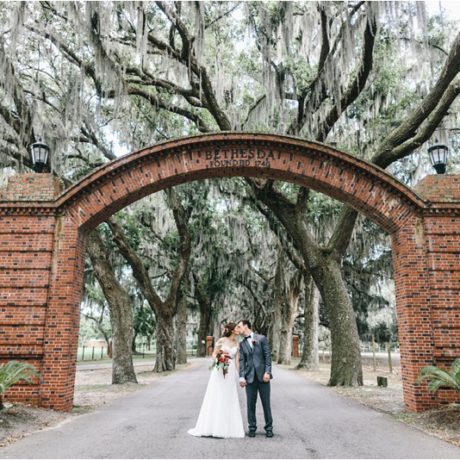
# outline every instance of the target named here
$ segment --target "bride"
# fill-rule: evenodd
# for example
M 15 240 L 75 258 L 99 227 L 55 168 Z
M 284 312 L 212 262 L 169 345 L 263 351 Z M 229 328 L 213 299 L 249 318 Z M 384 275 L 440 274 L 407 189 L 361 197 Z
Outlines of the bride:
M 210 436 L 220 438 L 244 438 L 244 431 L 242 417 L 239 403 L 238 390 L 237 388 L 239 371 L 239 344 L 236 338 L 235 330 L 236 324 L 232 323 L 228 323 L 224 328 L 223 336 L 217 342 L 212 355 L 214 362 L 219 352 L 222 351 L 230 356 L 229 365 L 226 376 L 222 369 L 213 367 L 195 428 L 189 430 L 188 433 L 194 436 Z

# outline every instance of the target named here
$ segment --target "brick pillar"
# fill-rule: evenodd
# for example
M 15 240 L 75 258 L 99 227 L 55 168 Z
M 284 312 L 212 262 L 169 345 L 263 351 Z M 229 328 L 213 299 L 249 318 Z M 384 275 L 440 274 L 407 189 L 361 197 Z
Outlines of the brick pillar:
M 51 275 L 50 276 L 50 293 L 48 301 L 44 340 L 44 351 L 40 392 L 40 406 L 57 410 L 68 411 L 72 410 L 78 345 L 78 338 L 80 315 L 80 304 L 83 287 L 84 249 L 84 238 L 71 218 L 67 216 L 58 217 L 55 232 Z
M 213 341 L 214 341 L 212 336 L 207 336 L 206 339 L 206 352 L 207 356 L 210 356 L 213 352 Z
M 457 207 L 460 203 L 460 175 L 432 175 L 424 178 L 416 187 L 417 192 L 430 202 L 430 206 L 424 216 L 424 233 L 426 253 L 427 282 L 430 290 L 429 301 L 432 329 L 433 354 L 429 363 L 448 370 L 454 359 L 460 356 L 460 211 Z M 441 389 L 430 398 L 437 404 L 452 402 L 460 403 L 460 395 L 457 391 Z
M 299 357 L 299 338 L 297 335 L 293 335 L 292 340 L 292 357 L 297 358 Z
M 34 366 L 41 374 L 44 349 L 43 344 L 47 310 L 55 220 L 53 216 L 0 215 L 0 363 L 15 360 L 24 361 Z M 39 404 L 38 380 L 31 384 L 18 384 L 11 388 L 5 396 L 7 401 L 17 401 L 35 405 Z
M 426 268 L 426 251 L 422 217 L 413 216 L 402 229 L 393 235 L 393 263 L 396 292 L 396 301 L 401 357 L 401 370 L 405 403 L 408 410 L 418 412 L 429 408 L 435 405 L 435 397 L 428 392 L 426 385 L 418 385 L 416 381 L 421 367 L 432 363 L 433 351 L 433 333 L 431 320 L 430 293 L 428 274 Z
M 34 174 L 10 176 L 7 186 L 0 190 L 0 200 L 12 202 L 13 207 L 0 213 L 0 363 L 15 360 L 27 362 L 35 366 L 42 376 L 43 368 L 45 332 L 47 325 L 50 283 L 52 267 L 52 259 L 56 221 L 53 210 L 48 205 L 60 192 L 60 182 L 50 174 Z M 30 384 L 18 384 L 11 388 L 5 396 L 7 400 L 24 402 L 39 406 L 39 380 Z

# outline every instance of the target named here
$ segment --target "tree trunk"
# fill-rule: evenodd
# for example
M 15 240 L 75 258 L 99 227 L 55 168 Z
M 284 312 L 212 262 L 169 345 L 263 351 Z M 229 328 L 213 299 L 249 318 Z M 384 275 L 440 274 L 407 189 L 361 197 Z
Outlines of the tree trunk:
M 314 283 L 310 274 L 308 277 L 304 274 L 305 285 L 304 326 L 304 336 L 301 359 L 297 367 L 311 370 L 319 370 L 319 353 L 318 344 L 319 322 L 319 292 Z
M 138 334 L 134 333 L 132 339 L 132 353 L 135 354 L 137 353 L 136 346 L 136 341 L 137 335 Z
M 132 345 L 132 309 L 130 303 L 127 305 L 121 302 L 116 306 L 112 305 L 112 309 L 111 321 L 113 333 L 112 384 L 121 384 L 129 382 L 138 383 L 134 369 L 131 349 Z
M 177 364 L 187 364 L 187 352 L 186 348 L 187 334 L 187 300 L 185 295 L 180 294 L 178 302 L 178 306 L 177 311 L 175 318 L 176 342 L 176 356 Z
M 278 361 L 280 354 L 281 328 L 282 320 L 282 310 L 284 309 L 284 305 L 286 301 L 285 295 L 284 276 L 284 266 L 283 268 L 284 259 L 281 249 L 278 255 L 278 259 L 275 273 L 274 284 L 273 309 L 272 320 L 270 329 L 271 349 L 272 359 L 275 363 Z
M 301 291 L 302 274 L 299 270 L 290 281 L 290 283 L 287 301 L 283 304 L 283 309 L 281 313 L 281 322 L 280 345 L 278 361 L 278 364 L 282 364 L 289 365 L 291 362 L 292 346 L 293 328 L 294 322 L 298 314 L 298 309 L 299 299 Z
M 200 319 L 198 331 L 198 356 L 202 357 L 206 357 L 206 337 L 211 334 L 212 330 L 211 325 L 211 317 L 212 305 L 207 291 L 200 278 L 193 273 L 195 284 L 195 294 L 198 302 L 200 313 Z
M 360 344 L 355 315 L 342 275 L 339 262 L 330 257 L 323 259 L 321 268 L 312 272 L 326 308 L 330 323 L 332 351 L 331 364 L 331 375 L 328 385 L 333 386 L 351 386 L 363 384 L 363 378 L 361 360 Z
M 133 317 L 131 301 L 129 294 L 124 290 L 116 278 L 110 263 L 105 246 L 96 229 L 88 236 L 88 252 L 94 269 L 95 275 L 103 291 L 105 297 L 109 305 L 112 330 L 112 384 L 120 384 L 129 382 L 137 383 L 136 375 L 134 369 L 132 357 Z
M 211 309 L 209 304 L 200 302 L 199 305 L 200 315 L 200 319 L 198 333 L 198 356 L 202 357 L 206 356 L 206 338 L 210 333 L 210 327 Z
M 257 198 L 261 200 L 279 219 L 292 239 L 297 249 L 302 255 L 305 266 L 311 274 L 320 293 L 330 320 L 331 328 L 332 354 L 330 386 L 341 385 L 345 386 L 362 385 L 362 367 L 358 333 L 354 311 L 341 273 L 340 262 L 349 236 L 353 229 L 356 212 L 352 211 L 341 216 L 342 222 L 341 231 L 334 234 L 326 248 L 321 247 L 314 242 L 306 226 L 303 209 L 287 199 L 274 189 L 271 182 L 267 182 L 262 189 L 252 184 Z
M 277 303 L 273 312 L 273 321 L 270 328 L 270 334 L 271 344 L 270 342 L 272 359 L 274 362 L 278 362 L 280 354 L 281 329 L 280 325 L 281 323 L 281 316 L 282 318 L 281 311 L 282 305 Z
M 174 342 L 175 344 L 174 323 L 174 315 L 169 313 L 157 312 L 156 317 L 156 359 L 153 371 L 158 373 L 160 372 L 174 370 L 176 360 Z M 170 309 L 171 313 L 174 309 Z

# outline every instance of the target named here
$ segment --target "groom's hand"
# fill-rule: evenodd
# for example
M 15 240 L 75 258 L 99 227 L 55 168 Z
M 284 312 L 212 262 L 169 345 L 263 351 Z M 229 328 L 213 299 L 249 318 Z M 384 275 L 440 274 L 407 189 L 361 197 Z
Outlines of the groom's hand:
M 263 377 L 263 381 L 266 383 L 268 383 L 270 380 L 270 375 L 269 373 L 265 373 Z

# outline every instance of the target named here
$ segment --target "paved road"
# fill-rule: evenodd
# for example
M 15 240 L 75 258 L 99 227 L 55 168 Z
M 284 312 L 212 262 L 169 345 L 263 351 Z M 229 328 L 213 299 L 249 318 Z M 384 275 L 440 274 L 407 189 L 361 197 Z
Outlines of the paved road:
M 0 450 L 0 458 L 254 458 L 460 458 L 460 449 L 393 420 L 390 416 L 379 413 L 338 395 L 333 390 L 312 382 L 308 382 L 293 371 L 275 368 L 275 378 L 272 383 L 272 403 L 275 437 L 267 440 L 261 432 L 256 438 L 232 439 L 195 438 L 187 434 L 187 429 L 194 426 L 208 378 L 208 360 L 194 359 L 191 367 L 168 376 L 95 412 L 73 418 L 57 427 L 36 433 Z M 243 390 L 239 401 L 243 407 L 245 401 Z M 262 427 L 262 415 L 259 409 L 258 418 Z

